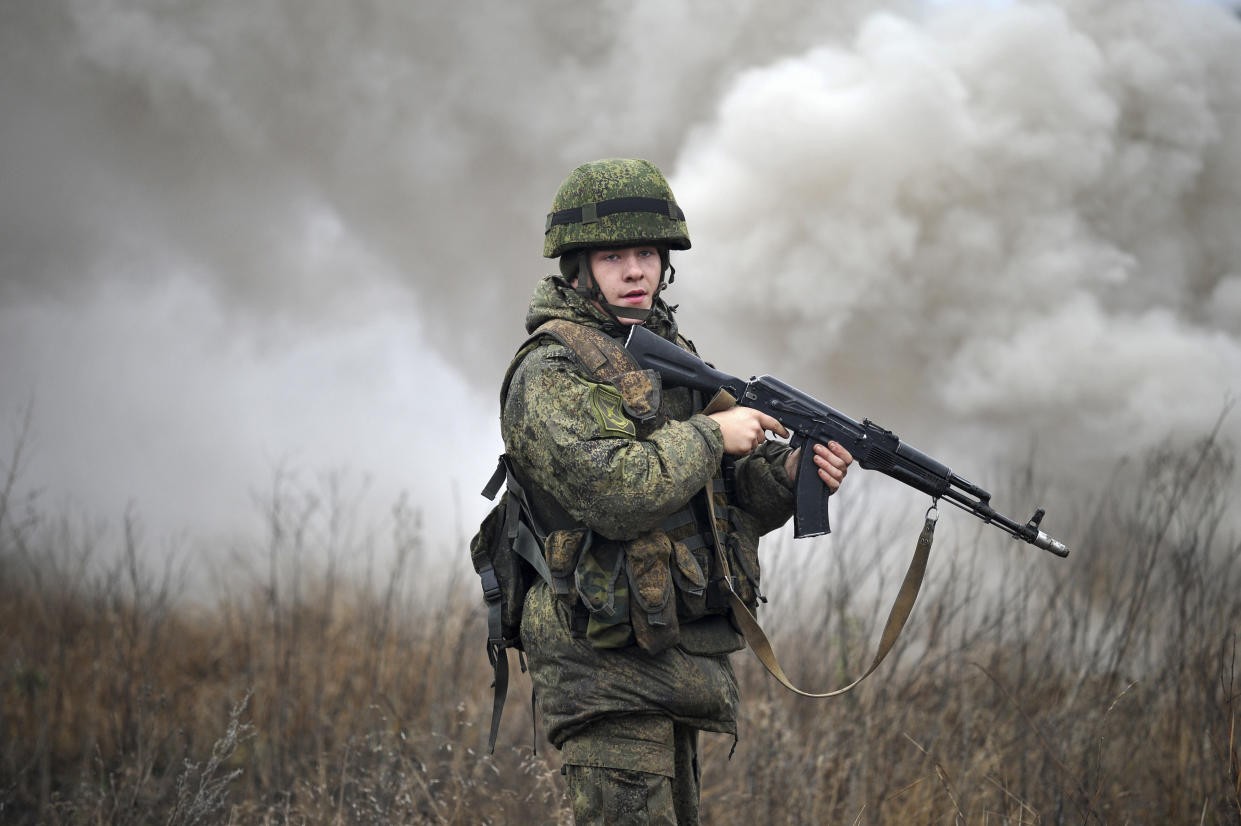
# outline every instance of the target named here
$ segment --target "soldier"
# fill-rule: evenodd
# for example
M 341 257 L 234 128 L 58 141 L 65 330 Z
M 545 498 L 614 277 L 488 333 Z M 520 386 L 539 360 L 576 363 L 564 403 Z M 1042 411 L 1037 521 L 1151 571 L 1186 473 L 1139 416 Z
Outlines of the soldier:
M 576 823 L 699 823 L 698 731 L 736 734 L 738 687 L 728 656 L 745 645 L 729 618 L 724 577 L 751 607 L 759 598 L 758 538 L 791 516 L 796 452 L 765 434 L 789 435 L 775 419 L 749 408 L 723 405 L 681 388 L 660 388 L 658 377 L 637 368 L 620 348 L 629 325 L 640 324 L 692 351 L 660 294 L 673 277 L 669 251 L 691 247 L 685 220 L 662 173 L 646 160 L 608 159 L 581 165 L 562 183 L 548 217 L 543 255 L 559 259 L 559 272 L 539 282 L 525 319 L 530 338 L 509 368 L 502 397 L 502 432 L 511 473 L 550 569 L 548 580 L 535 582 L 524 602 L 521 635 L 549 741 L 561 751 Z M 818 475 L 833 492 L 853 459 L 843 447 L 814 445 Z

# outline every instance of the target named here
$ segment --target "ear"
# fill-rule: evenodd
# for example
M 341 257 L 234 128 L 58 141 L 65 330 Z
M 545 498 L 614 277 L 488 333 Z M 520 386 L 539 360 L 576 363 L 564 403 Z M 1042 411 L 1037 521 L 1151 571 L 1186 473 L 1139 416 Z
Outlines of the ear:
M 571 251 L 563 254 L 559 260 L 559 269 L 562 277 L 571 283 L 575 283 L 580 270 L 581 260 L 580 252 L 575 251 Z

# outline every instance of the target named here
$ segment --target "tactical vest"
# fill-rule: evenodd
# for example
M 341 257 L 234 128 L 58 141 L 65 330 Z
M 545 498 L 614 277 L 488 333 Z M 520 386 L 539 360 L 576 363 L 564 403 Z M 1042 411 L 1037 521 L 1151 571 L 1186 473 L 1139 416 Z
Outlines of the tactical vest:
M 549 586 L 570 615 L 570 627 L 600 648 L 618 648 L 636 644 L 653 655 L 679 643 L 682 627 L 712 615 L 730 616 L 728 596 L 714 549 L 717 540 L 723 544 L 733 588 L 751 610 L 759 600 L 758 524 L 735 504 L 732 477 L 733 460 L 727 456 L 721 471 L 701 493 L 647 534 L 625 542 L 604 538 L 568 515 L 552 498 L 527 479 L 520 469 L 507 464 L 508 495 L 522 506 L 522 517 L 543 550 Z M 653 371 L 641 370 L 624 348 L 600 330 L 565 320 L 552 320 L 539 327 L 519 349 L 504 378 L 502 404 L 516 368 L 531 351 L 553 339 L 566 347 L 592 382 L 609 384 L 619 392 L 625 416 L 633 422 L 637 438 L 645 438 L 669 419 L 660 379 Z M 692 409 L 701 410 L 701 400 L 695 397 Z M 688 342 L 680 338 L 678 344 L 692 350 Z

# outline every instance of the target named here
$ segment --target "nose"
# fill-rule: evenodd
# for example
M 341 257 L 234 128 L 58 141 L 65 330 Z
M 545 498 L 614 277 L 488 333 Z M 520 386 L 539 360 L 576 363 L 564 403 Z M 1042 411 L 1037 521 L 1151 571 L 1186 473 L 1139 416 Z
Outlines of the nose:
M 639 258 L 636 252 L 631 251 L 625 256 L 624 263 L 624 271 L 625 277 L 630 279 L 641 278 L 643 275 L 643 271 L 640 265 Z

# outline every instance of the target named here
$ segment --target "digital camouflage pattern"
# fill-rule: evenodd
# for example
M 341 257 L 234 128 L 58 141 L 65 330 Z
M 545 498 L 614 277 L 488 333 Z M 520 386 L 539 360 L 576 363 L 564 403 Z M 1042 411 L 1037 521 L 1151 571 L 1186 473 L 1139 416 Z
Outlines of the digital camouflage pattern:
M 571 738 L 579 738 L 601 721 L 654 713 L 695 729 L 735 734 L 739 690 L 727 655 L 695 655 L 677 645 L 653 657 L 635 645 L 618 648 L 597 648 L 589 639 L 572 634 L 566 615 L 544 582 L 535 584 L 527 595 L 521 630 L 523 644 L 548 740 L 559 749 Z M 641 759 L 623 768 L 662 773 L 665 763 Z M 619 747 L 611 749 L 614 760 L 627 751 Z M 728 624 L 721 616 L 704 621 Z
M 679 826 L 697 821 L 683 820 L 677 816 L 672 790 L 672 779 L 653 773 L 611 769 L 585 765 L 565 764 L 564 768 L 575 826 L 617 826 L 622 823 L 637 826 Z
M 638 243 L 663 244 L 672 249 L 689 249 L 690 241 L 685 221 L 668 215 L 644 210 L 604 216 L 593 222 L 577 222 L 549 227 L 545 235 L 543 256 L 554 259 L 571 250 L 594 247 L 634 245 Z M 563 182 L 554 198 L 551 214 L 619 198 L 639 197 L 659 199 L 676 205 L 672 191 L 661 171 L 647 160 L 613 158 L 595 161 L 579 166 Z
M 565 774 L 577 826 L 614 826 L 618 824 L 676 824 L 696 826 L 699 822 L 700 775 L 697 748 L 697 730 L 657 715 L 632 715 L 601 721 L 582 735 L 569 740 L 564 746 Z
M 718 475 L 723 455 L 722 436 L 716 422 L 695 411 L 688 390 L 666 389 L 662 397 L 670 421 L 640 439 L 611 425 L 594 407 L 590 378 L 567 348 L 551 340 L 521 355 L 506 384 L 501 423 L 508 455 L 540 514 L 560 509 L 573 522 L 593 530 L 592 566 L 578 566 L 577 589 L 612 597 L 611 616 L 602 610 L 591 615 L 597 639 L 572 633 L 567 609 L 546 584 L 537 583 L 528 594 L 522 624 L 522 638 L 549 740 L 558 747 L 604 720 L 635 714 L 657 714 L 691 728 L 735 734 L 738 689 L 727 655 L 744 644 L 724 616 L 710 616 L 682 627 L 679 643 L 654 656 L 633 643 L 631 624 L 611 620 L 634 609 L 617 554 L 621 542 L 650 535 Z M 742 522 L 756 550 L 758 534 L 783 524 L 792 513 L 792 482 L 782 470 L 788 447 L 771 441 L 736 463 L 736 511 L 725 510 L 726 527 Z M 539 282 L 525 324 L 530 332 L 552 318 L 563 318 L 620 336 L 624 332 L 557 275 Z M 665 306 L 659 303 L 646 326 L 675 340 L 675 326 Z M 611 583 L 610 593 L 591 582 Z
M 719 425 L 705 416 L 691 414 L 689 392 L 678 389 L 664 393 L 671 421 L 644 440 L 610 429 L 596 406 L 595 384 L 585 375 L 569 349 L 551 342 L 528 353 L 512 373 L 503 402 L 501 423 L 506 449 L 524 479 L 554 499 L 574 520 L 613 540 L 635 539 L 679 509 L 718 472 L 724 453 Z M 525 324 L 531 333 L 550 318 L 566 318 L 609 331 L 607 318 L 556 275 L 540 281 Z M 662 312 L 647 325 L 655 329 L 657 320 L 667 334 L 673 329 Z

